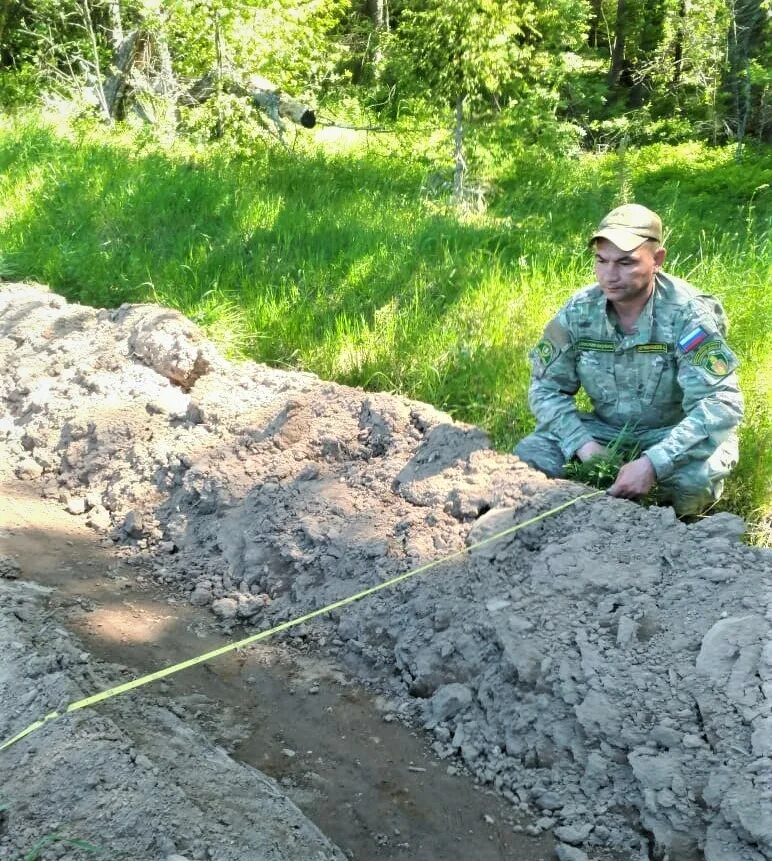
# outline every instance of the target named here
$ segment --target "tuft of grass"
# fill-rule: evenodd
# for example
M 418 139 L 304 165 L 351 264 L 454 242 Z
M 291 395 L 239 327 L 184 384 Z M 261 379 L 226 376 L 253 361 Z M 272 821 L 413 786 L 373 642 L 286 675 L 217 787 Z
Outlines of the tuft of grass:
M 573 460 L 565 465 L 565 473 L 566 477 L 599 489 L 607 489 L 613 485 L 622 466 L 636 459 L 640 453 L 640 447 L 635 443 L 630 444 L 623 428 L 618 437 L 605 446 L 606 454 L 593 456 L 586 461 Z
M 45 836 L 36 842 L 32 848 L 22 856 L 21 861 L 38 861 L 46 847 L 57 844 L 63 847 L 80 849 L 89 854 L 101 854 L 102 850 L 84 840 L 68 838 L 58 834 L 54 833 Z
M 593 456 L 586 461 L 573 460 L 565 465 L 565 477 L 598 489 L 607 489 L 613 485 L 622 467 L 640 456 L 641 452 L 640 446 L 627 432 L 627 425 L 620 430 L 619 435 L 605 446 L 606 454 Z M 637 501 L 644 506 L 655 505 L 658 500 L 656 484 L 651 490 Z
M 440 153 L 451 151 L 439 134 L 331 136 L 330 128 L 298 137 L 293 152 L 263 146 L 252 153 L 177 141 L 173 146 L 88 124 L 56 129 L 34 115 L 0 118 L 0 246 L 16 277 L 42 281 L 71 300 L 109 308 L 124 302 L 152 301 L 176 308 L 199 323 L 230 355 L 314 372 L 327 379 L 429 401 L 459 419 L 484 426 L 498 448 L 509 449 L 534 427 L 527 403 L 529 372 L 526 356 L 548 320 L 571 293 L 594 279 L 586 235 L 623 192 L 661 212 L 668 230 L 669 270 L 722 300 L 731 321 L 730 344 L 741 359 L 740 377 L 747 404 L 741 432 L 741 461 L 728 483 L 722 505 L 760 524 L 769 520 L 770 428 L 768 413 L 772 318 L 770 294 L 770 178 L 765 153 L 749 151 L 739 166 L 732 148 L 660 144 L 626 152 L 623 190 L 617 154 L 562 157 L 545 149 L 505 148 L 479 133 L 469 144 L 477 177 L 486 183 L 488 212 L 461 215 L 427 191 L 427 177 L 450 175 Z

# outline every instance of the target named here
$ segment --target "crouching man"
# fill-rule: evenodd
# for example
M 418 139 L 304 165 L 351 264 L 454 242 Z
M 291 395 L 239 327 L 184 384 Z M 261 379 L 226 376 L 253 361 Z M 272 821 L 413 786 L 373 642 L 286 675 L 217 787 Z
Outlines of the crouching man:
M 616 497 L 637 498 L 647 494 L 656 484 L 659 501 L 671 503 L 680 516 L 698 514 L 721 497 L 724 479 L 738 460 L 737 426 L 742 416 L 742 400 L 736 374 L 737 360 L 725 341 L 727 320 L 718 300 L 699 293 L 689 284 L 660 270 L 666 257 L 661 220 L 653 211 L 633 203 L 610 211 L 592 236 L 597 282 L 575 294 L 548 324 L 541 341 L 530 353 L 533 372 L 528 401 L 537 421 L 536 431 L 518 444 L 514 451 L 522 460 L 552 477 L 562 476 L 565 464 L 574 458 L 584 461 L 606 452 L 606 446 L 623 433 L 627 441 L 638 445 L 639 457 L 624 465 L 608 492 Z M 574 400 L 581 385 L 593 407 L 591 414 L 578 411 Z

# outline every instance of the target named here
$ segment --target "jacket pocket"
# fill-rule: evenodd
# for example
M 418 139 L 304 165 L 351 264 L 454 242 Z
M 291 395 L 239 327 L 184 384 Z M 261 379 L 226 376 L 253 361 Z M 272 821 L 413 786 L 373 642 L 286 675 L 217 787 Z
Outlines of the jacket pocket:
M 593 404 L 610 404 L 616 402 L 618 395 L 618 389 L 614 371 L 614 353 L 587 350 L 580 353 L 577 362 L 578 378 Z
M 651 405 L 658 403 L 669 405 L 682 400 L 682 393 L 677 383 L 677 368 L 675 357 L 671 355 L 656 355 L 651 357 L 649 369 L 640 398 L 643 405 Z

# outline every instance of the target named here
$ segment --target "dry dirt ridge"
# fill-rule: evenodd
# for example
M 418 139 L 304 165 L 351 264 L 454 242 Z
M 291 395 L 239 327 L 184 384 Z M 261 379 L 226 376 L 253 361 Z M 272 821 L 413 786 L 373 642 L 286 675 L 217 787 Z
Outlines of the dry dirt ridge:
M 295 638 L 345 664 L 352 675 L 389 693 L 402 716 L 424 725 L 440 757 L 460 757 L 476 776 L 524 810 L 533 809 L 553 825 L 563 859 L 582 859 L 596 847 L 612 847 L 634 859 L 759 861 L 772 860 L 772 567 L 769 553 L 743 545 L 741 520 L 723 513 L 686 527 L 667 509 L 644 510 L 626 501 L 597 497 L 293 633 Z M 545 479 L 512 457 L 491 451 L 481 430 L 458 424 L 425 404 L 333 385 L 309 375 L 228 362 L 179 314 L 150 305 L 98 310 L 74 305 L 36 285 L 4 284 L 0 289 L 0 444 L 5 465 L 155 571 L 158 581 L 211 609 L 234 634 L 268 627 L 467 545 L 579 494 L 578 485 Z M 101 753 L 123 774 L 136 797 L 163 798 L 162 813 L 185 824 L 185 809 L 174 807 L 179 780 L 164 794 L 158 774 L 147 784 L 115 726 L 97 713 L 83 712 L 80 721 L 60 721 L 0 756 L 3 786 L 24 798 L 34 819 L 53 792 L 60 807 L 100 809 L 100 790 L 73 786 Z M 178 760 L 167 751 L 203 750 L 204 785 L 224 779 L 250 783 L 233 798 L 252 797 L 266 823 L 264 858 L 335 859 L 337 851 L 267 782 L 193 739 L 195 729 L 148 712 L 149 727 L 165 740 L 157 745 L 161 776 L 171 774 Z M 0 691 L 0 735 L 7 736 L 39 713 L 84 689 L 75 653 L 52 668 L 48 657 L 29 655 L 30 640 L 6 612 Z M 136 822 L 115 831 L 117 857 Z M 0 836 L 2 857 L 18 848 L 7 832 Z M 237 843 L 241 833 L 233 822 L 222 828 Z M 242 823 L 257 814 L 245 804 Z

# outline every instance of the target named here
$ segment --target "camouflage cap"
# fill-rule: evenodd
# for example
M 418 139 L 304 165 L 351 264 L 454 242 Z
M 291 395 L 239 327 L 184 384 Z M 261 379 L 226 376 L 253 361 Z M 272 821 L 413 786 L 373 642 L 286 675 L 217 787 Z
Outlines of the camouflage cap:
M 661 244 L 663 237 L 663 231 L 661 219 L 657 214 L 642 205 L 632 203 L 620 206 L 614 209 L 605 216 L 590 240 L 591 245 L 599 238 L 607 239 L 623 251 L 628 252 L 633 250 L 648 240 L 655 240 Z

